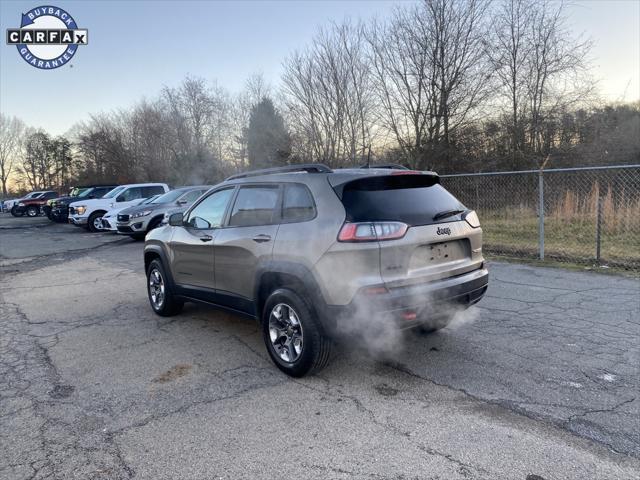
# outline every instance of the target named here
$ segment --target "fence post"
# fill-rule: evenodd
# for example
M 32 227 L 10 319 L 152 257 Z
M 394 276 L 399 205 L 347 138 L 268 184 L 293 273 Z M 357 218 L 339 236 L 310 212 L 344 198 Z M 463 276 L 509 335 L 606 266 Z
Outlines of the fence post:
M 538 210 L 539 222 L 539 259 L 544 260 L 544 197 L 544 185 L 543 170 L 539 169 L 538 180 L 539 206 Z
M 598 191 L 597 204 L 596 232 L 596 260 L 597 264 L 600 264 L 601 254 L 601 236 L 603 209 L 603 204 L 602 197 Z

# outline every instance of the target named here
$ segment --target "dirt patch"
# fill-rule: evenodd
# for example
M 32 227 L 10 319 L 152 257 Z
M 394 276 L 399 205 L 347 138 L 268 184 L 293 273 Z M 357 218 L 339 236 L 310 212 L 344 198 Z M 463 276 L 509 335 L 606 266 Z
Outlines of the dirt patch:
M 49 396 L 54 399 L 59 399 L 68 398 L 75 391 L 75 387 L 71 385 L 59 385 L 61 384 L 53 386 L 55 387 L 49 392 Z
M 152 382 L 157 383 L 166 383 L 174 380 L 188 374 L 192 367 L 191 365 L 183 364 L 179 364 L 174 366 L 168 370 L 152 380 Z
M 397 395 L 399 392 L 398 390 L 385 384 L 379 384 L 374 387 L 377 392 L 381 395 L 386 396 L 388 397 Z

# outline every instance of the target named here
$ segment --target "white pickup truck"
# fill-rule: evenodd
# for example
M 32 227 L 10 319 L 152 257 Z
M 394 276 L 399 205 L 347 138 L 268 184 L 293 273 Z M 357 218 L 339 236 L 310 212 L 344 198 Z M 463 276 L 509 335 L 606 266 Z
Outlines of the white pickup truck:
M 132 184 L 122 185 L 115 188 L 101 198 L 84 200 L 69 204 L 69 220 L 72 224 L 86 228 L 92 232 L 98 232 L 103 230 L 102 216 L 108 211 L 116 207 L 127 207 L 135 205 L 141 200 L 158 194 L 162 194 L 167 192 L 171 189 L 166 183 L 144 183 L 140 184 Z

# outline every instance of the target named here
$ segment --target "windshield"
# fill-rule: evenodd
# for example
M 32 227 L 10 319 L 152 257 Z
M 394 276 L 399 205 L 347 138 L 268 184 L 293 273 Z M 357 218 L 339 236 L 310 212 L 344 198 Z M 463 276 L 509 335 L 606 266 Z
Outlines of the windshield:
M 78 195 L 77 194 L 78 198 L 84 198 L 91 194 L 95 189 L 96 188 L 89 188 L 82 190 Z
M 121 186 L 115 188 L 101 198 L 113 198 L 116 196 L 126 188 L 127 187 Z
M 83 187 L 76 187 L 71 190 L 71 191 L 69 195 L 70 196 L 76 197 L 74 196 L 81 197 L 85 196 L 86 192 L 87 192 L 94 189 L 91 188 Z
M 140 205 L 148 204 L 153 203 L 160 203 L 155 201 L 161 196 L 158 194 L 159 195 L 155 195 L 146 199 L 143 199 L 140 203 Z
M 173 190 L 159 196 L 153 202 L 154 204 L 169 203 L 175 201 L 187 191 L 183 190 Z

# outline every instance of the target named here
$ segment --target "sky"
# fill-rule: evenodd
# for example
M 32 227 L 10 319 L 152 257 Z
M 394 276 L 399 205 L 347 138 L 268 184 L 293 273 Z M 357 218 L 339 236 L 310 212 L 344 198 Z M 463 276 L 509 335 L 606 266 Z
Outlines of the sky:
M 176 86 L 188 74 L 216 81 L 231 92 L 240 92 L 247 77 L 260 72 L 274 86 L 278 86 L 283 61 L 291 52 L 308 44 L 318 28 L 332 20 L 382 18 L 388 16 L 400 1 L 234 1 L 94 1 L 52 1 L 52 5 L 68 10 L 80 28 L 89 29 L 89 45 L 81 46 L 69 65 L 49 71 L 33 68 L 21 58 L 15 46 L 7 45 L 5 38 L 0 47 L 0 113 L 21 118 L 27 125 L 44 129 L 53 134 L 64 134 L 75 123 L 87 119 L 90 114 L 131 106 L 143 97 L 155 97 L 164 86 Z M 581 34 L 594 40 L 592 75 L 600 81 L 600 90 L 604 99 L 611 101 L 640 99 L 640 0 L 591 0 L 573 2 L 566 8 L 570 26 L 577 35 Z M 50 3 L 0 0 L 0 27 L 4 38 L 6 29 L 20 27 L 21 13 L 34 7 Z

